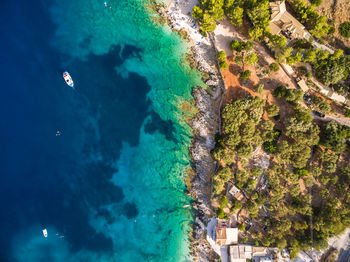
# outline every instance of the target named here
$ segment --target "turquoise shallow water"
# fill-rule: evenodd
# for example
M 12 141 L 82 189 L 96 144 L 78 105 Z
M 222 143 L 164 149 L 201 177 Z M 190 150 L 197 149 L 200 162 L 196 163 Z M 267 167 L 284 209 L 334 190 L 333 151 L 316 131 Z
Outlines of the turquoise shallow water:
M 180 108 L 183 103 L 192 99 L 191 92 L 193 86 L 202 85 L 199 73 L 189 68 L 183 61 L 187 47 L 179 37 L 168 29 L 153 22 L 145 0 L 124 0 L 106 1 L 107 8 L 102 0 L 61 0 L 57 1 L 43 1 L 29 11 L 18 11 L 22 15 L 23 39 L 36 13 L 45 14 L 34 28 L 39 36 L 34 38 L 30 35 L 25 40 L 17 40 L 18 35 L 10 36 L 18 50 L 32 44 L 33 57 L 30 61 L 34 75 L 38 71 L 47 76 L 35 102 L 41 108 L 28 116 L 34 118 L 37 126 L 42 125 L 39 133 L 33 130 L 33 150 L 22 157 L 28 159 L 36 149 L 38 153 L 21 172 L 23 185 L 12 182 L 11 187 L 18 188 L 18 195 L 26 188 L 28 194 L 26 200 L 14 197 L 7 219 L 14 229 L 10 232 L 12 241 L 1 240 L 9 247 L 0 253 L 10 261 L 187 261 L 189 249 L 187 236 L 192 218 L 190 210 L 182 207 L 191 200 L 186 196 L 184 180 L 187 169 L 191 163 L 188 148 L 191 142 L 191 129 L 185 120 Z M 66 68 L 75 80 L 76 91 L 71 93 L 55 74 Z M 52 143 L 45 139 L 61 127 L 63 131 L 59 142 L 52 137 Z M 41 234 L 42 227 L 48 228 L 49 236 L 46 240 Z M 13 165 L 5 171 L 12 177 L 16 176 Z M 19 83 L 35 83 L 29 77 Z M 25 139 L 27 134 L 18 133 Z

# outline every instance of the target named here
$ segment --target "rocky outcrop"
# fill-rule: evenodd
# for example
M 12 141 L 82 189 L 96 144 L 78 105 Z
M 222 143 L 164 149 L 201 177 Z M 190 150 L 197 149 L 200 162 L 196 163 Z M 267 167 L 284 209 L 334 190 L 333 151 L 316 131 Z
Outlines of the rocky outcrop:
M 206 240 L 206 226 L 213 215 L 213 211 L 210 204 L 211 188 L 211 179 L 212 175 L 215 171 L 216 165 L 215 161 L 211 158 L 211 151 L 215 145 L 215 134 L 219 132 L 220 124 L 220 108 L 222 97 L 224 90 L 224 83 L 216 64 L 216 52 L 214 46 L 203 46 L 194 50 L 194 58 L 199 64 L 198 69 L 210 76 L 206 83 L 209 87 L 208 90 L 201 88 L 194 88 L 193 93 L 197 107 L 199 111 L 195 118 L 192 121 L 192 127 L 194 130 L 194 136 L 191 149 L 191 153 L 193 161 L 195 174 L 190 190 L 192 195 L 196 201 L 194 208 L 196 209 L 196 216 L 192 234 L 192 255 L 195 261 L 209 261 L 214 259 L 216 255 Z

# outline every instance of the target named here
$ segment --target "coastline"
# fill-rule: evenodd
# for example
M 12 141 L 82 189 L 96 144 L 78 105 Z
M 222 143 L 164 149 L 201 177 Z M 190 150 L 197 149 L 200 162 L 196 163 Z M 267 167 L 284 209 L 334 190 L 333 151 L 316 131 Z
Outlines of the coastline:
M 195 211 L 194 214 L 194 222 L 192 225 L 192 232 L 189 233 L 191 255 L 194 261 L 208 261 L 213 259 L 217 256 L 209 244 L 206 239 L 206 226 L 214 214 L 210 204 L 211 186 L 211 175 L 215 172 L 216 164 L 212 158 L 210 153 L 215 145 L 215 136 L 220 130 L 220 110 L 223 96 L 225 89 L 225 85 L 220 71 L 218 67 L 216 56 L 216 48 L 209 36 L 203 37 L 199 32 L 198 27 L 191 15 L 191 11 L 196 2 L 183 0 L 180 5 L 179 1 L 170 1 L 164 5 L 154 4 L 155 8 L 162 18 L 162 21 L 167 23 L 171 29 L 179 34 L 190 46 L 191 53 L 190 58 L 194 63 L 196 68 L 205 76 L 204 83 L 209 87 L 206 89 L 199 87 L 193 87 L 193 95 L 198 113 L 190 122 L 194 134 L 191 147 L 189 149 L 192 158 L 194 174 L 189 185 L 188 190 L 190 194 L 194 199 L 193 207 Z

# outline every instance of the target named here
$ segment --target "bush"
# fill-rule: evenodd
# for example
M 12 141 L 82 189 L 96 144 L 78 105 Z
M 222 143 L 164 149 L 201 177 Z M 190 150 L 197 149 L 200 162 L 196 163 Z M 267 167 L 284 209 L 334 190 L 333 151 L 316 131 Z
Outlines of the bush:
M 222 196 L 220 199 L 220 208 L 222 209 L 226 207 L 228 203 L 228 200 L 226 196 Z
M 246 70 L 242 72 L 241 72 L 240 76 L 242 80 L 247 80 L 251 75 L 251 71 L 250 70 Z
M 345 22 L 341 24 L 339 28 L 339 31 L 342 36 L 346 38 L 349 38 L 350 36 L 350 22 Z
M 311 3 L 316 6 L 317 6 L 321 5 L 322 1 L 323 0 L 311 0 Z
M 285 98 L 286 100 L 292 103 L 297 103 L 301 101 L 302 101 L 304 93 L 302 90 L 294 89 L 288 89 L 286 93 Z
M 221 208 L 220 208 L 217 210 L 217 214 L 218 218 L 223 219 L 227 219 L 227 216 Z
M 260 94 L 262 94 L 264 88 L 264 84 L 260 84 L 255 87 L 255 91 Z
M 238 227 L 239 230 L 241 231 L 245 231 L 245 225 L 243 224 L 239 224 Z
M 228 65 L 226 61 L 223 61 L 219 63 L 219 66 L 220 70 L 223 70 L 228 68 Z
M 242 208 L 242 205 L 240 201 L 235 199 L 231 204 L 232 204 L 231 211 L 237 210 Z
M 345 113 L 346 118 L 347 117 L 350 117 L 350 109 L 348 109 Z
M 269 117 L 273 117 L 279 114 L 279 107 L 273 104 L 274 105 L 270 105 L 267 109 L 267 112 Z
M 278 64 L 274 62 L 275 63 L 273 63 L 269 65 L 269 69 L 274 72 L 277 72 L 279 69 L 279 65 Z
M 280 86 L 276 88 L 273 93 L 273 96 L 278 98 L 285 97 L 287 92 L 287 88 L 284 86 Z
M 221 62 L 226 61 L 226 55 L 225 51 L 221 51 L 217 53 L 217 59 Z
M 267 141 L 269 142 L 264 142 L 263 147 L 265 151 L 266 152 L 270 154 L 273 154 L 277 152 L 277 145 L 276 141 Z

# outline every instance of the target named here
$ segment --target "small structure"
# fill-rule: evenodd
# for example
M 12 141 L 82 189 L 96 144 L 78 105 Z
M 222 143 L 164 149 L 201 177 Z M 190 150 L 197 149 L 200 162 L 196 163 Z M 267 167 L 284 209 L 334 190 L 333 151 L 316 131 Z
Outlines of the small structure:
M 252 248 L 251 246 L 241 245 L 238 245 L 234 246 L 230 246 L 229 250 L 230 258 L 230 262 L 246 262 L 246 259 L 251 259 L 252 257 Z
M 308 40 L 311 36 L 311 35 L 300 22 L 291 15 L 286 9 L 285 1 L 277 1 L 275 2 L 270 2 L 271 16 L 270 24 L 269 25 L 271 33 L 277 35 L 283 33 L 287 37 L 291 39 L 301 39 L 303 38 Z
M 220 246 L 226 245 L 230 245 L 237 244 L 238 240 L 238 229 L 236 228 L 228 228 L 225 226 L 220 226 L 218 225 L 215 230 L 216 236 L 215 243 Z
M 335 92 L 331 92 L 329 95 L 329 96 L 331 99 L 336 101 L 340 103 L 345 103 L 346 99 L 345 97 L 340 95 Z
M 267 252 L 267 248 L 265 247 L 253 247 L 252 250 L 252 256 L 255 257 L 262 257 L 266 256 Z
M 290 77 L 294 77 L 295 75 L 295 73 L 293 69 L 290 65 L 286 64 L 281 64 L 282 67 L 285 71 Z
M 234 185 L 233 185 L 229 191 L 230 194 L 238 200 L 239 200 L 239 201 L 243 199 L 244 197 L 238 188 Z
M 309 88 L 306 83 L 304 79 L 300 78 L 297 78 L 296 80 L 299 87 L 305 92 L 306 92 L 310 89 Z

